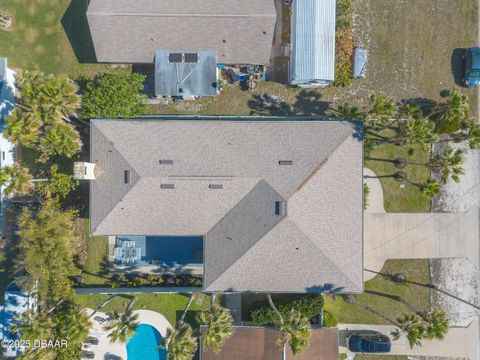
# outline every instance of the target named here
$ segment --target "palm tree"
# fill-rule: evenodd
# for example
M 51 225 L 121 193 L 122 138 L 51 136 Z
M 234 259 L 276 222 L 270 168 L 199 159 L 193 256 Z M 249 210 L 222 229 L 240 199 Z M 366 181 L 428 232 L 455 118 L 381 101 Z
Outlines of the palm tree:
M 420 117 L 421 118 L 410 117 L 405 121 L 400 123 L 399 127 L 400 133 L 400 137 L 408 144 L 417 144 L 422 146 L 426 151 L 430 145 L 436 142 L 438 142 L 439 138 L 435 131 L 435 125 L 430 121 L 426 118 Z
M 7 196 L 14 193 L 19 194 L 27 194 L 32 186 L 32 177 L 29 173 L 28 169 L 20 167 L 18 164 L 11 166 L 6 166 L 0 169 L 0 186 L 6 186 L 3 192 Z
M 438 181 L 429 179 L 426 183 L 421 185 L 421 190 L 423 194 L 430 198 L 433 198 L 439 194 L 441 190 L 441 185 Z
M 173 329 L 168 328 L 166 334 L 158 348 L 167 350 L 167 360 L 191 360 L 193 357 L 197 349 L 197 340 L 193 335 L 193 331 L 190 325 L 184 321 L 189 308 L 193 301 L 195 294 L 191 293 L 181 317 Z
M 41 96 L 43 109 L 47 111 L 59 112 L 63 117 L 68 116 L 75 112 L 80 107 L 80 98 L 77 93 L 78 91 L 78 86 L 64 75 L 57 76 L 50 75 L 44 78 L 43 83 Z
M 397 319 L 399 324 L 399 329 L 397 329 L 391 333 L 394 339 L 394 340 L 398 340 L 402 333 L 405 334 L 409 342 L 410 348 L 412 348 L 415 346 L 421 346 L 421 342 L 426 336 L 427 332 L 427 328 L 422 320 L 419 315 L 413 313 L 409 315 L 405 314 L 402 318 Z
M 38 112 L 25 112 L 15 109 L 10 116 L 6 117 L 6 128 L 3 133 L 6 138 L 16 145 L 21 144 L 27 145 L 35 143 L 38 139 L 38 138 L 42 124 Z
M 112 343 L 119 341 L 122 343 L 126 343 L 128 339 L 133 336 L 135 331 L 139 324 L 137 320 L 139 315 L 135 313 L 129 308 L 127 308 L 124 313 L 120 314 L 118 312 L 114 311 L 112 316 L 112 320 L 103 327 L 103 331 L 111 331 L 108 335 L 108 337 Z
M 382 92 L 381 92 L 376 95 L 372 94 L 369 98 L 371 108 L 367 115 L 365 119 L 368 126 L 373 128 L 377 128 L 381 125 L 389 123 L 393 117 L 397 114 L 397 107 L 395 101 L 387 96 Z
M 358 107 L 349 105 L 348 103 L 344 103 L 343 105 L 339 105 L 337 109 L 330 109 L 334 111 L 335 112 L 331 114 L 340 119 L 347 120 L 358 120 L 363 118 L 365 114 L 361 111 Z
M 281 333 L 278 342 L 283 349 L 288 343 L 294 355 L 300 353 L 308 347 L 311 334 L 311 325 L 309 319 L 305 317 L 299 312 L 293 309 L 292 308 L 285 318 L 280 328 Z
M 449 146 L 440 154 L 434 154 L 430 162 L 430 166 L 434 171 L 443 173 L 441 179 L 443 183 L 446 183 L 449 178 L 451 177 L 453 181 L 458 182 L 460 180 L 459 176 L 464 174 L 463 166 L 465 159 L 463 151 L 459 149 L 453 149 Z
M 209 311 L 202 311 L 199 315 L 199 322 L 204 326 L 201 328 L 202 342 L 203 346 L 210 349 L 215 352 L 219 351 L 227 339 L 231 337 L 234 331 L 232 326 L 234 320 L 228 309 L 214 303 Z
M 426 337 L 429 339 L 443 339 L 445 334 L 448 332 L 448 328 L 449 322 L 444 311 L 440 311 L 436 309 L 427 314 L 424 318 L 427 325 L 426 328 Z
M 81 148 L 81 143 L 78 132 L 70 125 L 62 123 L 58 123 L 47 127 L 44 138 L 41 139 L 41 144 L 40 148 L 41 154 L 39 161 L 45 162 L 51 155 L 62 155 L 70 158 L 76 154 Z
M 480 124 L 469 122 L 466 127 L 457 132 L 450 135 L 451 136 L 443 137 L 442 138 L 443 141 L 453 141 L 459 143 L 467 140 L 471 149 L 480 149 Z
M 285 354 L 287 342 L 288 343 L 294 355 L 300 353 L 309 346 L 309 339 L 311 335 L 311 326 L 309 320 L 299 312 L 293 309 L 284 317 L 278 310 L 274 304 L 270 294 L 267 294 L 267 299 L 271 307 L 277 316 L 279 321 L 278 326 L 281 333 L 278 343 L 282 348 L 284 354 Z
M 456 131 L 468 122 L 469 112 L 469 100 L 467 96 L 462 94 L 457 90 L 452 90 L 449 94 L 446 101 L 444 103 L 438 104 L 433 116 L 438 119 L 438 129 L 440 133 L 449 134 Z
M 46 76 L 44 73 L 37 71 L 25 71 L 18 75 L 16 79 L 17 86 L 22 96 L 19 107 L 24 110 L 38 110 L 52 114 L 57 113 L 63 117 L 68 116 L 75 112 L 80 107 L 80 98 L 77 93 L 78 91 L 78 86 L 64 75 L 57 76 L 51 75 Z
M 162 343 L 159 347 L 167 350 L 166 360 L 192 360 L 197 348 L 197 340 L 193 335 L 193 331 L 190 325 L 184 322 L 178 322 L 175 328 L 168 328 L 165 336 L 162 341 Z

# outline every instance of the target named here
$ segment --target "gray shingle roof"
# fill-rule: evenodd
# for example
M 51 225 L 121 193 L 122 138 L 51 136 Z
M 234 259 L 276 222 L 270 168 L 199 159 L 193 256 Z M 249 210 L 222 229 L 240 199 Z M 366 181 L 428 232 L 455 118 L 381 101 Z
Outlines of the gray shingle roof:
M 91 124 L 91 161 L 96 163 L 96 180 L 91 182 L 91 231 L 97 235 L 204 235 L 204 286 L 206 291 L 226 291 L 318 292 L 332 287 L 351 292 L 362 291 L 363 240 L 362 217 L 362 145 L 357 124 L 334 121 L 157 121 L 135 120 L 131 121 L 93 120 Z M 286 211 L 278 216 L 275 212 L 275 201 L 284 202 Z M 131 180 L 129 184 L 124 183 L 124 170 L 130 170 Z M 280 160 L 291 160 L 293 165 L 279 165 Z M 175 189 L 163 189 L 161 184 L 173 184 Z M 163 165 L 158 163 L 162 160 L 173 160 L 173 164 Z M 210 184 L 221 184 L 223 189 L 211 189 Z
M 217 62 L 231 64 L 269 64 L 276 17 L 274 0 L 202 0 L 200 5 L 199 0 L 91 0 L 87 13 L 87 17 L 98 62 L 123 63 L 153 63 L 155 51 L 171 49 L 217 51 Z

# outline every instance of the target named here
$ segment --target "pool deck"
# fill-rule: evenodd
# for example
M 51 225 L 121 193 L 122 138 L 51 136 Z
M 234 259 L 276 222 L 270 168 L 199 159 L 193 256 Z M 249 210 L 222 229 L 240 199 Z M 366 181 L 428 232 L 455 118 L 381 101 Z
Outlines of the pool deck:
M 107 336 L 108 336 L 109 332 L 105 332 L 102 328 L 104 326 L 93 318 L 98 317 L 106 318 L 106 313 L 98 312 L 90 319 L 93 325 L 89 335 L 98 339 L 100 344 L 96 345 L 91 345 L 84 350 L 95 352 L 95 359 L 103 359 L 111 355 L 115 355 L 120 357 L 125 360 L 127 359 L 127 354 L 126 345 L 118 342 L 114 343 L 111 343 Z M 138 314 L 138 320 L 139 324 L 147 324 L 152 326 L 158 330 L 162 336 L 165 336 L 167 328 L 172 327 L 168 320 L 160 313 L 148 310 L 137 310 L 133 312 Z M 93 309 L 86 309 L 88 316 L 89 316 L 93 313 Z

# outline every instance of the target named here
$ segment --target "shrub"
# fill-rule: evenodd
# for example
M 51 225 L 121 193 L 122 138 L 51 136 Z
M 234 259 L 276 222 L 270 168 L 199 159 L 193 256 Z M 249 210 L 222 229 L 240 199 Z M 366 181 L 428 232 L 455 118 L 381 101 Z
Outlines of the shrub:
M 352 11 L 351 0 L 339 0 L 337 3 L 336 26 L 336 49 L 335 72 L 335 78 L 334 85 L 336 86 L 345 87 L 351 85 L 352 81 L 352 59 L 354 44 L 352 32 Z
M 278 305 L 277 308 L 282 315 L 285 316 L 293 309 L 300 312 L 304 316 L 308 318 L 312 317 L 320 313 L 324 304 L 324 300 L 322 295 L 318 295 L 316 296 L 307 296 L 296 299 L 284 304 Z M 278 321 L 276 314 L 269 306 L 256 309 L 251 312 L 251 316 L 252 322 L 256 325 L 269 325 Z
M 328 311 L 324 310 L 323 313 L 323 326 L 326 327 L 336 327 L 338 324 L 338 320 L 336 316 L 332 313 Z
M 367 184 L 365 182 L 363 187 L 364 195 L 364 209 L 367 209 L 368 205 L 369 205 L 368 200 L 370 192 L 370 190 Z
M 82 96 L 82 101 L 81 116 L 88 119 L 95 118 L 130 118 L 138 116 L 144 113 L 146 108 L 144 102 L 148 97 L 141 93 L 145 76 L 137 73 L 125 73 L 107 74 L 99 75 L 87 83 L 85 92 Z

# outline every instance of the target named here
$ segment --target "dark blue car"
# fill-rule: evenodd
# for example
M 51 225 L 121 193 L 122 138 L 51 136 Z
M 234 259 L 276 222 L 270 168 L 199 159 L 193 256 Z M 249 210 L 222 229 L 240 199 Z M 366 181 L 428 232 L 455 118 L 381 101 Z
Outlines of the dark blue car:
M 347 340 L 347 344 L 348 348 L 351 352 L 364 353 L 386 353 L 390 352 L 391 348 L 391 342 L 388 336 L 383 334 L 371 331 L 366 331 L 364 332 L 356 332 L 349 336 Z
M 463 53 L 462 57 L 465 62 L 464 84 L 468 87 L 477 87 L 480 83 L 480 48 L 476 47 L 465 49 L 464 55 Z

